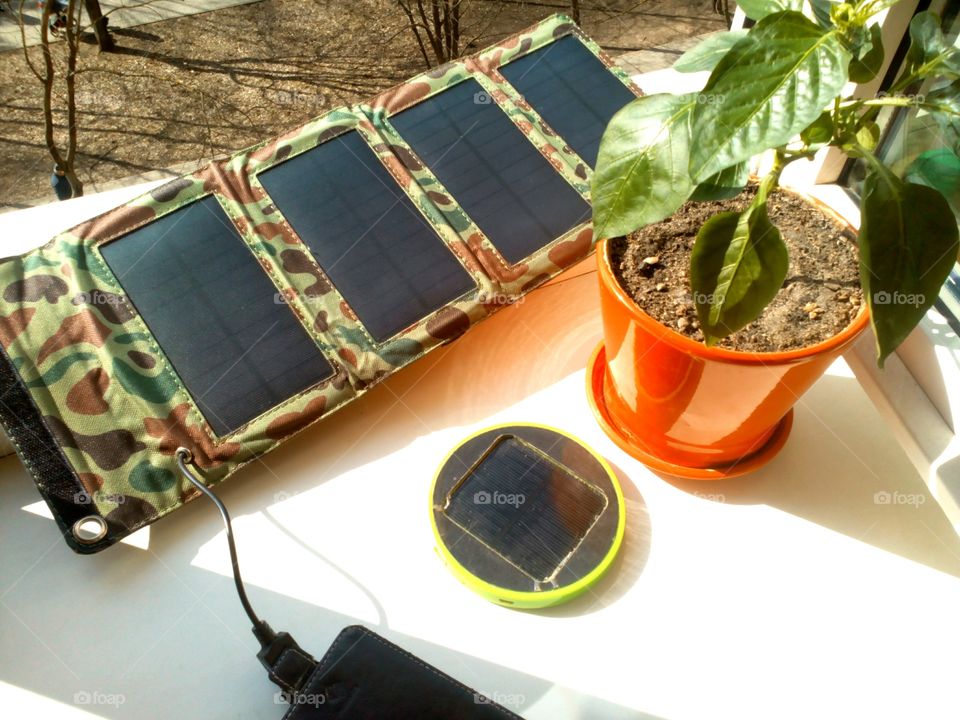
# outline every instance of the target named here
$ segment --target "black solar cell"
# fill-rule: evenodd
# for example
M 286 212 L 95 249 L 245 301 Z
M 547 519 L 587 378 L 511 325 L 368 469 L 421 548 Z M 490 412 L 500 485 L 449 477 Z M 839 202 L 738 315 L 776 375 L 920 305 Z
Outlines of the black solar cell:
M 515 60 L 500 68 L 500 72 L 525 98 L 531 106 L 592 168 L 595 164 L 603 131 L 615 113 L 636 97 L 609 69 L 574 36 L 569 35 Z
M 289 309 L 279 301 L 277 291 L 214 197 L 203 198 L 101 247 L 104 258 L 217 435 L 227 434 L 291 396 L 333 375 L 333 369 Z
M 606 500 L 601 492 L 528 443 L 513 436 L 501 436 L 474 467 L 469 470 L 451 493 L 445 514 L 468 533 L 538 582 L 549 580 L 585 537 L 606 506 Z
M 474 288 L 476 283 L 357 133 L 352 130 L 258 175 L 265 189 L 375 340 L 384 341 Z
M 475 80 L 468 79 L 393 116 L 389 121 L 486 235 L 510 264 L 519 262 L 590 217 L 590 207 L 573 187 L 556 171 Z

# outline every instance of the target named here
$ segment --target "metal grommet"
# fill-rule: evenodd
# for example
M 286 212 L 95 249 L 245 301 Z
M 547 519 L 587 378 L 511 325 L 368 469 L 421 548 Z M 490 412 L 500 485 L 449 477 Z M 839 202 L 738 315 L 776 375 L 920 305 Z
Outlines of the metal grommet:
M 99 515 L 90 515 L 79 519 L 72 525 L 72 535 L 77 542 L 84 545 L 92 545 L 102 540 L 107 536 L 108 530 L 108 526 L 105 520 Z
M 180 458 L 186 463 L 191 463 L 193 460 L 193 454 L 191 450 L 185 447 L 181 446 L 176 449 L 175 453 L 175 457 Z

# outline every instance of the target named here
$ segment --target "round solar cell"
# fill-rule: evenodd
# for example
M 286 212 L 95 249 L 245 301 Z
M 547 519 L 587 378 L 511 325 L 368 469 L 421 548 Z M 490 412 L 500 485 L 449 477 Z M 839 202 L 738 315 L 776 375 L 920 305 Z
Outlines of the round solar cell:
M 439 555 L 455 575 L 470 588 L 493 602 L 520 608 L 546 607 L 570 600 L 589 588 L 609 569 L 622 543 L 625 526 L 625 508 L 618 480 L 607 462 L 578 440 L 554 428 L 530 424 L 494 426 L 469 437 L 453 450 L 437 471 L 431 494 L 431 520 Z

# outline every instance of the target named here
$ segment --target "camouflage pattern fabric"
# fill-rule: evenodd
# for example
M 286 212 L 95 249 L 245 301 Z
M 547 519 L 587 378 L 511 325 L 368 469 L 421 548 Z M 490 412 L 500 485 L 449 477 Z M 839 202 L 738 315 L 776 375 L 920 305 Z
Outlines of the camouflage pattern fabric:
M 477 81 L 566 181 L 589 201 L 589 168 L 496 71 L 503 63 L 573 33 L 638 95 L 637 89 L 566 16 L 557 15 L 482 52 L 429 71 L 391 89 L 364 104 L 334 110 L 290 132 L 158 187 L 145 195 L 63 233 L 25 256 L 0 261 L 0 342 L 21 388 L 38 412 L 37 425 L 58 444 L 76 491 L 65 501 L 62 487 L 54 498 L 41 473 L 32 473 L 73 549 L 93 553 L 175 509 L 198 494 L 177 472 L 174 456 L 178 446 L 190 449 L 207 482 L 214 484 L 355 397 L 397 369 L 461 335 L 475 323 L 589 255 L 594 246 L 589 222 L 578 226 L 519 263 L 510 266 L 390 124 L 390 115 L 470 77 Z M 293 397 L 224 437 L 217 437 L 101 255 L 100 246 L 210 194 L 217 199 L 264 270 L 336 372 L 333 377 Z M 357 131 L 474 280 L 478 287 L 382 344 L 372 338 L 258 181 L 256 174 L 350 130 Z M 78 544 L 71 531 L 73 517 L 98 514 L 108 522 L 108 537 L 92 545 Z M 18 420 L 0 404 L 0 414 L 10 435 L 16 435 Z M 21 455 L 29 469 L 36 467 L 22 446 Z

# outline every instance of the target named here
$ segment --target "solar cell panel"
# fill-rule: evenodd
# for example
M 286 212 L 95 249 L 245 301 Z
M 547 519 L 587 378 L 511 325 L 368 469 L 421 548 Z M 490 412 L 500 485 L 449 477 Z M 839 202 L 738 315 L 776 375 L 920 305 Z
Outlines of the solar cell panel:
M 390 117 L 390 122 L 510 264 L 518 263 L 590 217 L 590 206 L 563 178 L 495 103 L 476 80 L 468 79 Z
M 101 247 L 102 255 L 215 432 L 223 436 L 300 391 L 331 377 L 334 372 L 311 338 L 279 297 L 275 288 L 214 197 L 209 196 L 169 214 Z M 130 365 L 126 377 L 142 372 Z
M 258 175 L 265 189 L 374 339 L 382 342 L 475 288 L 475 282 L 356 131 L 349 131 Z
M 536 581 L 545 582 L 553 576 L 586 536 L 606 506 L 606 499 L 600 491 L 529 443 L 510 435 L 503 435 L 495 440 L 491 447 L 451 491 L 444 513 L 467 532 Z
M 573 35 L 569 35 L 516 59 L 499 69 L 501 73 L 513 87 L 520 92 L 531 106 L 567 143 L 591 168 L 595 165 L 601 138 L 606 125 L 616 112 L 636 97 L 633 92 L 612 74 L 608 68 Z

